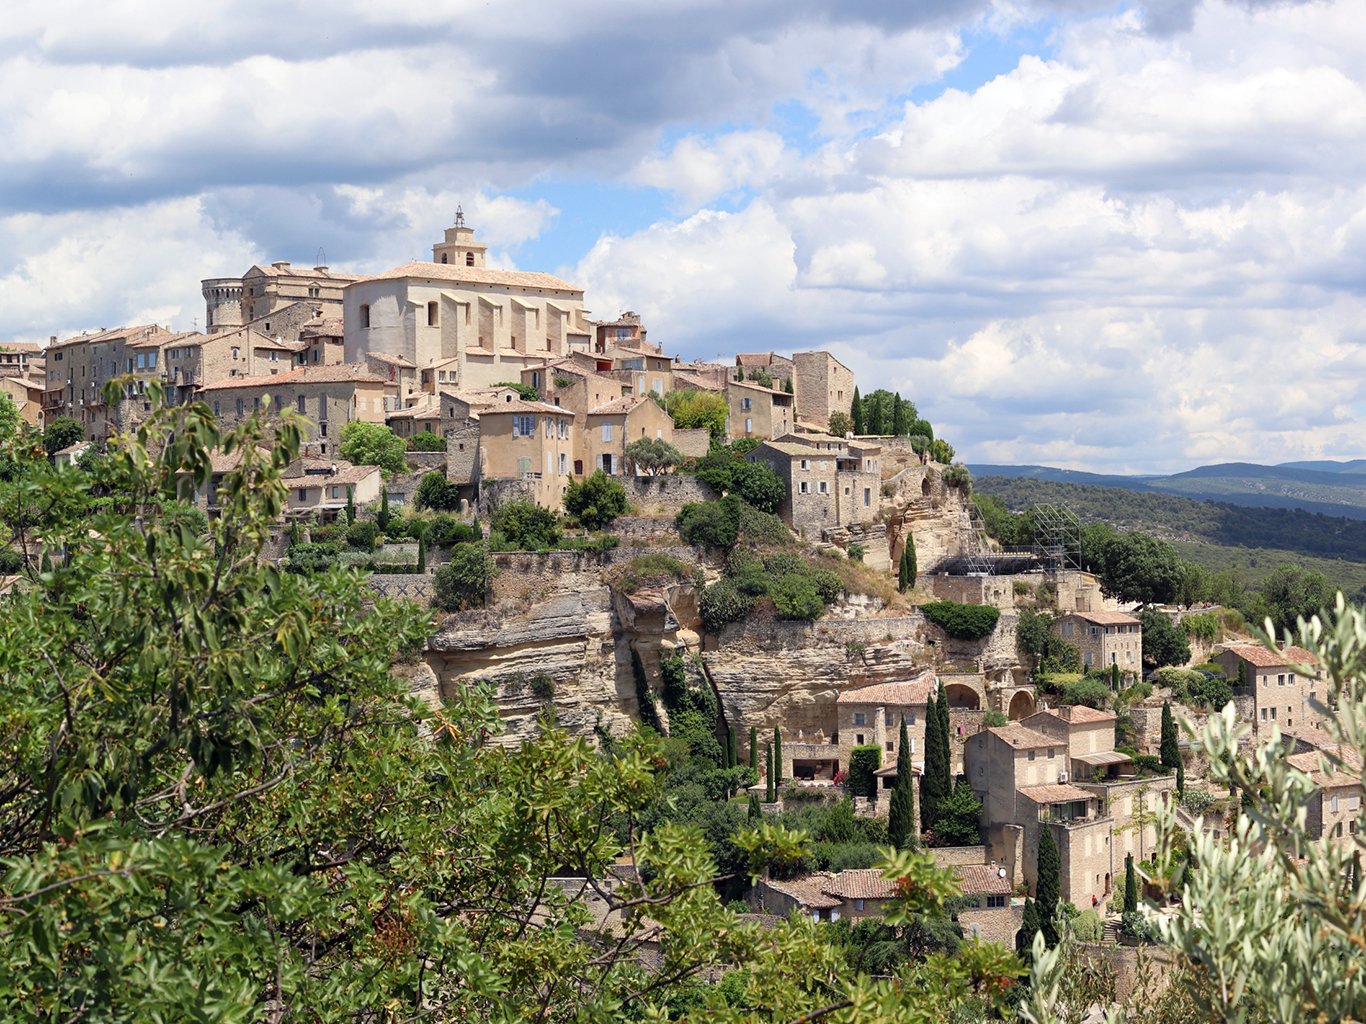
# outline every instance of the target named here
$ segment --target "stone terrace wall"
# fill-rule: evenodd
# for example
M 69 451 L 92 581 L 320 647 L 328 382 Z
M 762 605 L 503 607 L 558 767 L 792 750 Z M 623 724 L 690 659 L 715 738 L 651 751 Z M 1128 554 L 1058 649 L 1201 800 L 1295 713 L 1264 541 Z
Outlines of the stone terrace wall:
M 931 849 L 936 866 L 943 867 L 947 866 L 984 865 L 988 863 L 986 855 L 986 847 L 982 845 L 959 847 L 943 847 Z
M 1099 956 L 1107 958 L 1116 975 L 1115 1001 L 1121 1005 L 1129 1001 L 1137 989 L 1147 978 L 1158 992 L 1166 988 L 1170 981 L 1173 959 L 1169 952 L 1159 946 L 1132 946 L 1108 943 L 1099 944 L 1081 943 L 1079 949 L 1091 956 Z
M 620 547 L 603 552 L 553 551 L 544 554 L 524 551 L 494 552 L 493 557 L 500 571 L 494 585 L 494 599 L 536 600 L 548 594 L 579 591 L 603 586 L 605 573 L 628 564 L 642 554 L 640 548 Z M 650 548 L 651 553 L 667 554 L 687 564 L 712 564 L 719 556 L 704 549 L 685 546 Z
M 424 606 L 429 606 L 434 594 L 431 573 L 423 575 L 415 574 L 373 574 L 366 580 L 366 586 L 381 596 L 389 598 L 402 598 L 414 601 Z
M 721 495 L 694 476 L 686 474 L 667 474 L 654 477 L 625 477 L 621 480 L 626 486 L 628 502 L 646 516 L 675 516 L 685 504 L 719 499 Z

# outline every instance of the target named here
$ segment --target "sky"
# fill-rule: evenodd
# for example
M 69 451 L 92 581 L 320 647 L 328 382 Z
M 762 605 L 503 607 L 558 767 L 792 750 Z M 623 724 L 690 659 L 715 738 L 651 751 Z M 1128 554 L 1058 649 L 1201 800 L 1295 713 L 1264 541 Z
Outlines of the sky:
M 1366 2 L 1007 0 L 656 0 L 652 3 L 435 0 L 399 8 L 379 0 L 17 1 L 0 26 L 0 340 L 36 340 L 129 323 L 203 326 L 199 281 L 279 259 L 364 274 L 426 257 L 460 204 L 497 266 L 554 272 L 582 286 L 594 317 L 639 311 L 654 341 L 685 359 L 744 351 L 828 349 L 854 370 L 861 387 L 899 390 L 970 463 L 1034 463 L 1102 472 L 1168 473 L 1211 462 L 1366 457 Z

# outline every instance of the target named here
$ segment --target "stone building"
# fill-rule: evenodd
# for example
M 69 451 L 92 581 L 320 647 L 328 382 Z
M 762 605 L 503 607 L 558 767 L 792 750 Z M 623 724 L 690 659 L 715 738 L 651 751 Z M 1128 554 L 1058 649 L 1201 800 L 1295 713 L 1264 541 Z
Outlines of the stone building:
M 474 241 L 473 232 L 458 218 L 456 226 L 447 230 L 445 241 L 433 246 L 433 262 L 415 261 L 375 276 L 358 279 L 345 287 L 343 300 L 347 361 L 359 361 L 371 352 L 403 357 L 420 369 L 444 362 L 456 375 L 445 382 L 467 388 L 519 380 L 521 368 L 591 347 L 590 328 L 583 315 L 583 289 L 548 274 L 490 269 L 484 265 L 484 246 Z
M 1022 904 L 1018 911 L 1012 904 L 1012 886 L 1007 870 L 995 864 L 980 865 L 960 865 L 955 867 L 963 897 L 973 902 L 958 911 L 959 922 L 966 938 L 978 938 L 985 942 L 997 942 L 1009 949 L 1014 948 L 1015 935 L 1022 923 Z
M 1317 725 L 1323 715 L 1312 707 L 1312 702 L 1323 700 L 1326 695 L 1326 683 L 1313 655 L 1303 648 L 1281 646 L 1280 652 L 1274 652 L 1259 643 L 1229 644 L 1212 658 L 1221 667 L 1233 685 L 1238 685 L 1240 663 L 1245 668 L 1246 682 L 1254 697 L 1253 736 L 1261 740 L 1273 725 L 1285 730 Z M 1295 669 L 1296 665 L 1308 667 L 1314 674 L 1301 676 Z
M 493 406 L 480 412 L 480 476 L 483 481 L 520 480 L 527 484 L 536 503 L 550 509 L 559 508 L 572 475 L 577 441 L 576 415 L 572 410 L 539 402 L 530 402 L 518 399 Z
M 307 270 L 294 269 L 289 261 L 277 261 L 267 266 L 254 265 L 240 278 L 224 278 L 206 279 L 201 282 L 201 290 L 206 303 L 205 329 L 209 333 L 234 329 L 268 317 L 287 306 L 298 304 L 309 312 L 300 321 L 308 319 L 318 311 L 333 317 L 340 316 L 342 308 L 342 289 L 357 278 L 353 275 L 333 274 L 327 266 L 320 265 Z
M 379 501 L 382 484 L 381 470 L 376 466 L 355 466 L 343 460 L 299 459 L 284 471 L 282 481 L 288 489 L 286 500 L 287 511 L 294 514 L 313 513 L 323 520 L 333 519 L 347 507 L 349 497 L 357 506 Z
M 766 441 L 745 455 L 748 461 L 765 463 L 785 482 L 786 494 L 777 514 L 790 526 L 818 534 L 822 528 L 872 522 L 880 505 L 880 450 L 879 446 L 809 434 L 816 440 L 807 441 L 804 435 L 788 434 L 777 440 Z
M 636 474 L 636 470 L 625 455 L 626 446 L 632 442 L 646 438 L 673 442 L 673 422 L 666 412 L 651 398 L 635 396 L 617 398 L 588 411 L 581 437 L 581 446 L 574 457 L 573 470 L 575 476 L 583 476 L 600 469 L 610 475 Z
M 14 403 L 21 420 L 40 429 L 45 425 L 43 408 L 45 391 L 44 385 L 40 382 L 6 374 L 0 374 L 0 392 L 7 394 Z
M 593 352 L 604 353 L 611 347 L 640 348 L 646 344 L 647 332 L 639 315 L 633 311 L 627 310 L 619 315 L 618 319 L 611 321 L 587 321 L 592 325 L 593 339 Z M 657 350 L 652 344 L 650 348 Z
M 781 389 L 786 382 L 793 380 L 795 369 L 793 360 L 771 351 L 767 353 L 740 353 L 736 355 L 735 366 L 745 373 L 745 379 L 750 379 L 754 370 L 761 370 L 773 380 L 774 387 Z
M 298 337 L 300 344 L 297 354 L 299 365 L 335 365 L 345 362 L 344 333 L 341 317 L 313 316 L 301 326 Z
M 0 376 L 41 379 L 42 371 L 39 367 L 44 364 L 44 354 L 42 348 L 35 342 L 11 341 L 0 344 Z
M 364 361 L 369 371 L 387 380 L 389 387 L 385 390 L 391 400 L 389 404 L 392 409 L 399 409 L 416 395 L 420 394 L 416 368 L 411 362 L 399 356 L 393 356 L 381 353 L 369 353 Z
M 299 367 L 281 374 L 224 379 L 203 388 L 200 397 L 209 404 L 222 428 L 230 429 L 264 407 L 268 413 L 278 413 L 288 409 L 305 418 L 304 441 L 306 454 L 320 456 L 335 455 L 343 426 L 355 420 L 381 424 L 385 422 L 385 380 L 356 364 L 344 365 Z
M 150 405 L 142 399 L 144 380 L 165 378 L 162 350 L 167 342 L 184 337 L 154 324 L 103 331 L 97 334 L 74 337 L 49 346 L 43 408 L 45 423 L 59 416 L 67 416 L 81 422 L 89 439 L 102 439 L 132 426 L 140 412 L 149 411 Z M 102 388 L 109 379 L 129 374 L 142 379 L 130 385 L 125 400 L 110 408 L 105 405 Z
M 725 395 L 729 408 L 727 431 L 731 438 L 754 437 L 769 439 L 785 436 L 795 429 L 792 395 L 754 383 L 731 381 L 725 386 Z
M 1315 786 L 1315 793 L 1306 806 L 1306 828 L 1311 836 L 1329 841 L 1345 851 L 1351 851 L 1356 843 L 1363 788 L 1360 773 L 1343 766 L 1326 765 L 1329 770 L 1325 771 L 1321 755 L 1316 751 L 1288 755 L 1286 760 L 1294 768 L 1308 776 Z M 1350 763 L 1356 763 L 1349 750 L 1343 758 Z
M 1053 621 L 1052 630 L 1066 642 L 1079 649 L 1083 669 L 1108 669 L 1117 664 L 1122 672 L 1142 673 L 1142 652 L 1141 623 L 1137 618 L 1124 612 L 1110 611 L 1074 611 L 1060 616 Z
M 836 412 L 850 413 L 855 382 L 852 370 L 842 364 L 826 351 L 795 352 L 792 358 L 796 417 L 825 430 L 831 415 Z

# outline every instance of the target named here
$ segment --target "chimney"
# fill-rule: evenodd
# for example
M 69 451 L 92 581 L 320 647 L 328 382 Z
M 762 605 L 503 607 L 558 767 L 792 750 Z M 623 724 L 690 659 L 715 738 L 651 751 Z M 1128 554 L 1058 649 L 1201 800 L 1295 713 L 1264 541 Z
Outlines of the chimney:
M 272 263 L 272 267 L 278 270 L 288 270 L 291 265 L 289 261 L 276 261 Z

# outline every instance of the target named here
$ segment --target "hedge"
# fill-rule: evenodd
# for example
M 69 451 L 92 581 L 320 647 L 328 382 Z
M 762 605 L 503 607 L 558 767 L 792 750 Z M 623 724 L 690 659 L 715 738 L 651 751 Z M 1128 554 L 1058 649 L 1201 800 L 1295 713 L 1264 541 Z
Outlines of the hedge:
M 952 638 L 965 641 L 977 640 L 987 636 L 994 630 L 1001 612 L 994 606 L 963 604 L 951 601 L 937 601 L 922 605 L 921 610 L 927 620 L 938 626 Z

